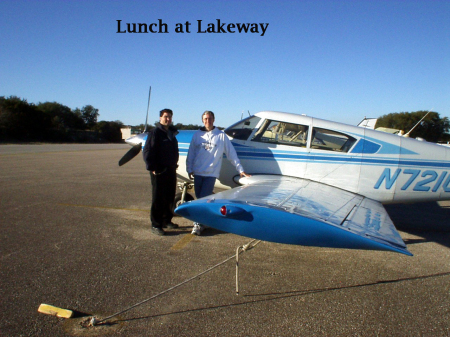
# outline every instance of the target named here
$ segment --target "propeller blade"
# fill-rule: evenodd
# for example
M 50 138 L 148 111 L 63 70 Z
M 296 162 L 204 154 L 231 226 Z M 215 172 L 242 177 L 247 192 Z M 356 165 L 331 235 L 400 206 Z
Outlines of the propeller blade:
M 145 122 L 144 133 L 147 132 L 148 124 L 148 116 L 150 101 L 151 91 L 151 87 L 150 85 L 149 92 L 148 102 L 147 113 L 146 120 Z
M 125 164 L 132 159 L 137 155 L 138 155 L 141 150 L 142 145 L 140 142 L 139 144 L 135 145 L 121 158 L 119 162 L 119 166 L 121 166 Z

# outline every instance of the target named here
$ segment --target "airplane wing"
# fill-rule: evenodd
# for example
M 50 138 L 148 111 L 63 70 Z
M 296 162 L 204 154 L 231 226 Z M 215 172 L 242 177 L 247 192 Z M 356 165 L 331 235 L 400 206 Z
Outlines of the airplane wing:
M 222 192 L 180 205 L 174 212 L 193 221 L 227 232 L 262 240 L 281 243 L 310 246 L 391 251 L 411 255 L 381 203 L 328 185 L 303 179 L 271 175 L 258 175 L 248 178 L 244 178 L 246 185 Z

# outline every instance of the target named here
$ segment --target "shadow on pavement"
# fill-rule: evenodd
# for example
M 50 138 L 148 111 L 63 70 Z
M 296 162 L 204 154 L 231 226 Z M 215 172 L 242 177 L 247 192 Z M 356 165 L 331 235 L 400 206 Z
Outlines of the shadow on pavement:
M 450 248 L 450 206 L 442 206 L 437 202 L 428 202 L 426 203 L 400 204 L 384 205 L 394 224 L 398 230 L 422 237 L 422 239 L 413 239 L 405 240 L 405 243 L 410 244 L 428 242 L 435 242 Z

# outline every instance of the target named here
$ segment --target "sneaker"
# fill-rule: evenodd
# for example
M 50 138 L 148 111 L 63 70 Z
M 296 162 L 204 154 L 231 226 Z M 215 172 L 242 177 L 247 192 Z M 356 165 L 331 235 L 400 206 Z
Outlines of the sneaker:
M 154 227 L 152 226 L 151 230 L 153 234 L 160 236 L 166 235 L 165 234 L 165 233 L 163 229 L 158 227 Z
M 191 234 L 200 236 L 202 231 L 203 231 L 203 227 L 202 225 L 195 222 Z
M 179 225 L 171 222 L 169 223 L 162 227 L 165 227 L 163 228 L 175 229 L 179 227 Z

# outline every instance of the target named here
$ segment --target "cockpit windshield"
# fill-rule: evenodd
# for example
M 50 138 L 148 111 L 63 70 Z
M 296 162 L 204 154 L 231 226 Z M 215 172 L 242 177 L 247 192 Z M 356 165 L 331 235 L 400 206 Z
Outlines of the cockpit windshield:
M 307 143 L 308 133 L 309 127 L 306 125 L 295 124 L 283 122 L 272 120 L 266 120 L 263 126 L 253 135 L 252 141 L 293 146 L 306 147 Z
M 261 119 L 260 117 L 255 116 L 251 116 L 229 127 L 224 131 L 226 134 L 234 139 L 245 140 L 247 140 Z

